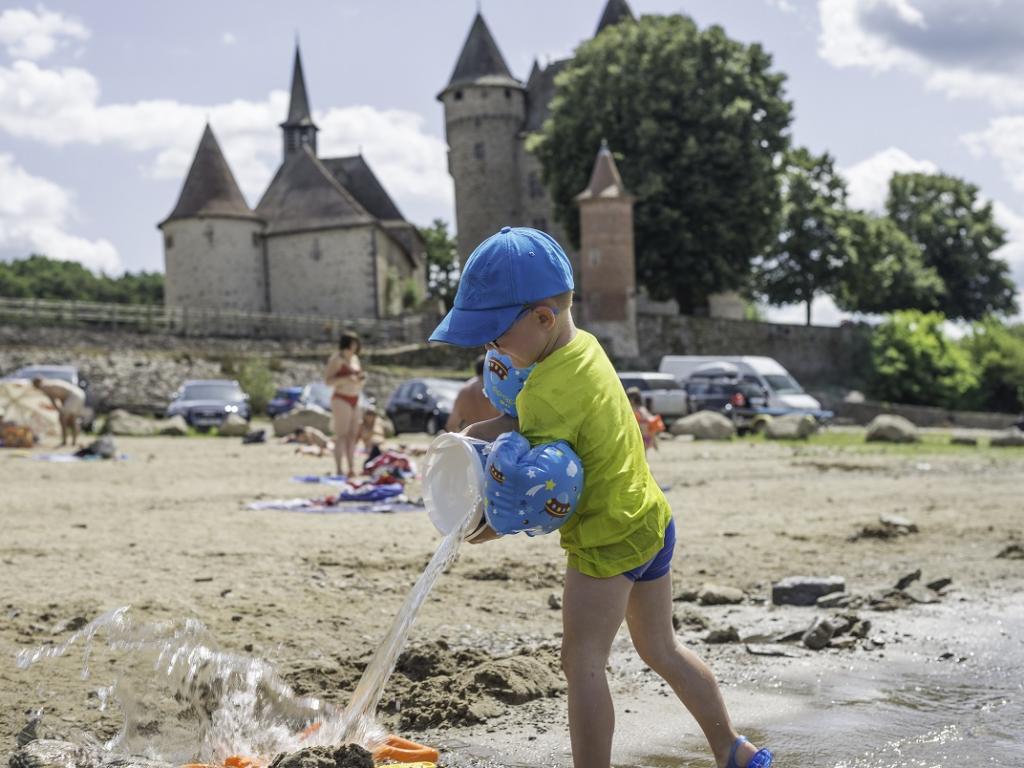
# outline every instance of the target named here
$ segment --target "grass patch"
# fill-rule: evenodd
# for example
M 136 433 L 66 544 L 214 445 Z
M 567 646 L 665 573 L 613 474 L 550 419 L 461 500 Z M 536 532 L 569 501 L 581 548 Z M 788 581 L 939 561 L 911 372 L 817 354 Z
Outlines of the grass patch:
M 831 430 L 824 430 L 803 441 L 769 441 L 762 435 L 743 438 L 745 440 L 786 444 L 799 447 L 835 449 L 865 454 L 910 456 L 921 455 L 976 455 L 1024 458 L 1024 447 L 989 447 L 987 437 L 981 437 L 978 446 L 951 444 L 952 432 L 927 431 L 919 433 L 920 440 L 916 443 L 900 443 L 866 442 L 864 431 L 850 430 L 835 431 Z

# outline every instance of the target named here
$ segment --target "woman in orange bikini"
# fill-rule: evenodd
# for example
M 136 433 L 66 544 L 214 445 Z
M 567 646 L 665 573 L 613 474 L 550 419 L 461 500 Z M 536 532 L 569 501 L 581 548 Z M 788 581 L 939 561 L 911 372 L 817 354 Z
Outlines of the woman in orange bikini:
M 362 348 L 359 338 L 354 332 L 346 331 L 340 335 L 339 350 L 332 354 L 325 368 L 324 382 L 335 389 L 331 400 L 335 439 L 334 451 L 337 475 L 343 474 L 342 456 L 347 463 L 348 477 L 356 477 L 355 450 L 362 420 L 359 405 L 359 396 L 363 388 L 366 376 L 357 357 Z

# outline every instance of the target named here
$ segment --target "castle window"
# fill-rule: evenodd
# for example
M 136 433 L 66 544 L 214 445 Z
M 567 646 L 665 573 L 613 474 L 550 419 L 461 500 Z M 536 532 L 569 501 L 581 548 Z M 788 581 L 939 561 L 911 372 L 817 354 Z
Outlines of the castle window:
M 528 176 L 528 193 L 531 198 L 537 198 L 542 196 L 544 191 L 539 176 L 536 172 L 530 172 Z
M 173 248 L 174 240 L 172 234 L 164 233 L 164 241 L 165 249 L 169 250 Z
M 474 146 L 473 152 L 476 159 L 483 160 L 485 157 L 485 146 L 483 142 L 476 142 Z
M 456 90 L 454 93 L 454 98 L 457 102 L 458 101 L 463 99 L 463 92 L 460 90 Z

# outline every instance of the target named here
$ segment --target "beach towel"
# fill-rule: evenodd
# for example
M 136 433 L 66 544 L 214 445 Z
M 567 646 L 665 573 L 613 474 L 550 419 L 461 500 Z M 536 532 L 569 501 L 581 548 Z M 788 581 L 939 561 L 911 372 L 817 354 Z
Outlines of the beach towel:
M 385 502 L 373 502 L 341 501 L 328 504 L 325 499 L 307 499 L 303 498 L 270 500 L 254 502 L 246 505 L 246 509 L 258 511 L 269 510 L 318 514 L 361 513 L 390 513 L 419 511 L 423 509 L 422 505 L 412 503 L 397 497 L 393 500 Z
M 346 476 L 340 475 L 299 475 L 291 477 L 293 481 L 306 484 L 320 484 L 336 486 L 341 486 L 348 485 L 348 480 Z

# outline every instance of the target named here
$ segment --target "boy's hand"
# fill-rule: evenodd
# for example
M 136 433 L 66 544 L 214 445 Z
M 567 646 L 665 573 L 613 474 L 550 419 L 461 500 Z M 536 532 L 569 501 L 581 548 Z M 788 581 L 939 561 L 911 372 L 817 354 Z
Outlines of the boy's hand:
M 500 538 L 499 534 L 487 524 L 485 523 L 474 535 L 466 540 L 469 544 L 480 544 Z
M 461 434 L 468 437 L 482 440 L 486 442 L 493 442 L 499 435 L 509 432 L 518 431 L 519 423 L 517 418 L 506 415 L 502 415 L 492 419 L 472 424 L 462 430 Z

